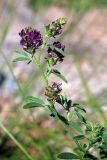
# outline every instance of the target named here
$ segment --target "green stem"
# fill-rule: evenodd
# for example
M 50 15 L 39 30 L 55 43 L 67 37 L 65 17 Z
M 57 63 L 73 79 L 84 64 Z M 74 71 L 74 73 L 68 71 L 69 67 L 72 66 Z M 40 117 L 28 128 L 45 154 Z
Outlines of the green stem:
M 26 150 L 15 138 L 5 127 L 0 121 L 0 126 L 5 133 L 11 138 L 9 139 L 13 139 L 12 140 L 19 148 L 25 155 L 29 160 L 34 160 L 29 154 Z
M 47 80 L 50 75 L 51 74 L 53 65 L 49 62 L 48 66 L 47 67 L 46 79 L 47 77 Z
M 41 57 L 43 53 L 43 51 L 49 39 L 49 37 L 47 36 L 45 36 L 44 41 L 41 47 L 40 52 L 37 59 L 37 64 L 40 65 Z
M 42 74 L 45 81 L 46 87 L 48 85 L 48 81 L 46 76 L 45 75 L 44 70 L 42 64 L 38 65 L 37 58 L 36 60 L 35 56 L 34 55 L 32 59 L 34 63 L 35 64 L 39 66 L 39 68 Z
M 46 84 L 46 86 L 48 86 L 48 82 L 47 77 L 46 77 L 42 67 L 40 64 L 39 68 L 42 74 Z

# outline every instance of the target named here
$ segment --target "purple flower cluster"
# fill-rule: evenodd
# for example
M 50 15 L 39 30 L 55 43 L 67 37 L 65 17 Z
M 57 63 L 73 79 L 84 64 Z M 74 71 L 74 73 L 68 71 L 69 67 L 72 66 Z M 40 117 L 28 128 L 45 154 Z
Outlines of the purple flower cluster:
M 21 32 L 19 34 L 21 38 L 20 43 L 23 47 L 23 48 L 25 51 L 31 53 L 29 54 L 34 54 L 36 52 L 36 48 L 37 49 L 42 45 L 43 41 L 42 37 L 40 32 L 35 29 L 30 28 L 32 27 L 28 27 L 26 28 L 21 30 Z
M 62 50 L 63 52 L 65 48 L 65 45 L 63 45 L 58 41 L 56 42 L 52 43 L 54 44 L 49 45 L 48 50 L 48 57 L 53 59 L 55 62 L 55 63 L 59 62 L 63 62 L 64 56 L 59 52 L 55 49 L 52 49 L 51 46 L 55 47 Z
M 62 33 L 62 30 L 64 26 L 66 23 L 66 19 L 64 18 L 59 18 L 58 20 L 54 21 L 50 24 L 46 26 L 46 30 L 49 37 L 53 37 L 56 38 L 54 37 Z

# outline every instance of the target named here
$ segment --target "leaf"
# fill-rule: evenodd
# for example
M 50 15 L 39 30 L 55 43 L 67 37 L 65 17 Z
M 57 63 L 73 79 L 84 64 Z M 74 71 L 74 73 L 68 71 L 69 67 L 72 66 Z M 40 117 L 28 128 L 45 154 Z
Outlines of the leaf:
M 72 149 L 76 152 L 81 150 L 80 147 L 75 147 Z
M 77 135 L 79 136 L 75 136 L 74 139 L 77 140 L 81 140 L 85 138 L 85 136 L 83 135 Z
M 69 125 L 69 124 L 66 118 L 58 113 L 57 114 L 58 118 L 67 125 Z
M 89 121 L 88 123 L 87 121 L 86 126 L 86 134 L 88 134 L 92 131 L 92 127 Z
M 60 153 L 57 157 L 60 159 L 80 159 L 78 156 L 72 153 L 68 152 L 62 152 L 64 153 Z
M 24 99 L 26 100 L 33 101 L 37 103 L 44 104 L 44 101 L 42 99 L 32 96 L 28 96 Z
M 105 144 L 101 146 L 103 149 L 107 150 L 107 144 Z
M 80 104 L 76 103 L 73 103 L 73 107 L 78 106 Z
M 86 122 L 85 118 L 79 113 L 77 111 L 76 114 L 77 116 L 79 121 L 83 123 L 87 123 Z
M 76 123 L 70 120 L 69 123 L 71 126 L 73 128 L 79 132 L 79 133 L 83 134 L 83 132 L 80 126 Z
M 57 70 L 53 69 L 51 73 L 55 74 L 56 76 L 60 78 L 66 83 L 68 83 L 65 77 Z
M 30 102 L 32 103 L 28 103 L 23 106 L 24 109 L 32 108 L 37 107 L 45 107 L 45 104 L 35 103 L 37 102 Z
M 32 59 L 28 57 L 19 57 L 15 59 L 14 58 L 13 62 L 22 61 L 28 61 Z
M 81 110 L 85 113 L 86 113 L 86 111 L 83 107 L 79 106 L 76 107 Z
M 62 54 L 65 58 L 66 54 L 63 50 L 58 48 L 53 45 L 49 47 L 53 50 L 55 50 L 61 54 Z
M 107 141 L 107 132 L 104 132 L 103 134 L 103 138 L 106 143 Z
M 26 52 L 21 51 L 17 51 L 15 52 L 26 57 L 28 57 L 28 53 Z
M 59 94 L 56 100 L 56 102 L 63 106 L 65 102 L 66 101 L 64 96 L 60 95 Z

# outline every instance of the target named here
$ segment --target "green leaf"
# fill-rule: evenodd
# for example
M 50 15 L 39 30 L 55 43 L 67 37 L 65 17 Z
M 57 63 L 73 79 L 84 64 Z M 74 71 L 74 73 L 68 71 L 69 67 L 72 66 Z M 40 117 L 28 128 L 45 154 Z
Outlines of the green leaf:
M 61 95 L 58 95 L 57 100 L 56 98 L 56 102 L 62 105 L 63 106 L 66 101 L 65 97 Z
M 86 111 L 83 107 L 79 105 L 79 106 L 76 107 L 81 110 L 85 113 L 86 113 Z
M 76 123 L 70 120 L 69 123 L 71 126 L 73 128 L 79 132 L 79 133 L 83 134 L 83 132 L 80 126 Z
M 28 61 L 32 59 L 28 57 L 19 57 L 15 59 L 14 58 L 13 62 L 22 61 Z
M 60 153 L 57 157 L 60 159 L 80 159 L 78 156 L 72 153 L 68 152 L 62 152 L 64 153 Z
M 28 57 L 28 53 L 26 52 L 21 51 L 17 51 L 15 52 L 26 57 Z
M 103 145 L 101 147 L 106 150 L 107 150 L 107 144 Z
M 92 132 L 92 127 L 90 122 L 87 122 L 86 125 L 86 133 L 87 135 L 90 134 L 91 130 Z
M 23 106 L 24 109 L 32 108 L 39 107 L 45 107 L 45 104 L 35 103 L 37 102 L 30 102 L 32 103 L 28 103 Z
M 53 69 L 52 72 L 54 74 L 58 77 L 62 79 L 65 83 L 68 83 L 65 77 L 57 70 Z
M 79 136 L 75 136 L 74 139 L 77 140 L 81 140 L 85 138 L 85 136 L 83 135 L 77 135 Z
M 53 45 L 49 47 L 53 50 L 55 50 L 61 54 L 62 54 L 65 58 L 66 54 L 63 50 L 58 48 Z
M 83 123 L 87 123 L 86 122 L 85 118 L 79 113 L 77 111 L 76 114 L 77 116 L 79 121 Z
M 107 141 L 107 132 L 104 132 L 103 134 L 103 138 L 106 143 Z
M 67 125 L 69 125 L 68 121 L 67 120 L 64 116 L 60 115 L 57 111 L 57 115 L 60 120 Z
M 44 104 L 44 101 L 42 99 L 32 96 L 28 96 L 24 99 L 27 100 L 32 101 L 40 104 Z

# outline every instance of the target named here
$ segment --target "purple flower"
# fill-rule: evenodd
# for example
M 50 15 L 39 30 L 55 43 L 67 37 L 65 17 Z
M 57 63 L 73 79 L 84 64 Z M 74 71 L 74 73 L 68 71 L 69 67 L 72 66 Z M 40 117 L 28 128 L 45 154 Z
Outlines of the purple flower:
M 59 52 L 55 49 L 52 49 L 51 46 L 55 47 L 62 50 L 63 52 L 65 48 L 65 45 L 63 45 L 58 41 L 56 42 L 52 43 L 54 44 L 49 45 L 48 50 L 48 57 L 53 59 L 55 63 L 59 62 L 63 62 L 64 56 Z
M 54 21 L 50 24 L 46 26 L 46 31 L 49 37 L 53 37 L 56 38 L 54 37 L 62 33 L 62 30 L 63 28 L 66 23 L 66 19 L 64 18 L 60 18 L 58 19 L 55 21 Z
M 21 32 L 19 34 L 21 38 L 20 43 L 23 47 L 23 49 L 31 54 L 34 54 L 36 52 L 36 48 L 37 49 L 42 45 L 43 41 L 42 37 L 40 32 L 35 29 L 30 28 L 32 27 L 28 27 L 26 28 L 21 30 Z

